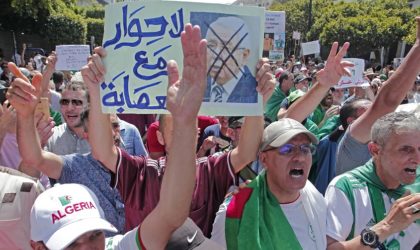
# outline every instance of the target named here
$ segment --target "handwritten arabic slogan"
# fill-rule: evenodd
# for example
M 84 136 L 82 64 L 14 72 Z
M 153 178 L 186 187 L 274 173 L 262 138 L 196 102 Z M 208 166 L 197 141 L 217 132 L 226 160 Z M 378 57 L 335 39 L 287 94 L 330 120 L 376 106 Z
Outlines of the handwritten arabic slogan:
M 244 16 L 247 22 L 256 22 L 250 26 L 256 31 L 255 36 L 250 32 L 251 40 L 257 38 L 259 33 L 258 29 L 263 25 L 261 17 L 265 14 L 262 8 L 232 6 L 212 4 L 151 1 L 153 2 L 124 2 L 106 6 L 105 17 L 104 47 L 108 53 L 104 61 L 107 72 L 105 78 L 105 82 L 101 84 L 101 92 L 103 111 L 109 113 L 167 113 L 166 108 L 167 70 L 166 72 L 167 61 L 172 59 L 176 60 L 182 73 L 183 59 L 180 38 L 184 25 L 189 22 L 201 25 L 204 35 L 207 30 L 203 22 L 193 22 L 193 15 L 196 20 L 208 20 L 204 17 L 215 15 L 237 15 Z M 201 107 L 200 114 L 213 115 L 231 115 L 262 114 L 261 96 L 252 104 L 244 103 L 219 103 L 209 102 Z M 253 75 L 255 77 L 255 68 L 258 58 L 257 54 L 260 46 L 258 39 L 253 42 L 255 46 L 247 61 Z M 203 11 L 212 10 L 211 15 Z M 254 108 L 250 112 L 249 107 Z
M 352 77 L 344 76 L 342 77 L 339 82 L 335 87 L 338 88 L 359 87 L 364 87 L 369 86 L 369 82 L 365 79 L 364 78 L 363 74 L 365 65 L 365 63 L 363 59 L 353 58 L 345 58 L 344 60 L 352 62 L 355 66 L 350 68 L 351 76 Z

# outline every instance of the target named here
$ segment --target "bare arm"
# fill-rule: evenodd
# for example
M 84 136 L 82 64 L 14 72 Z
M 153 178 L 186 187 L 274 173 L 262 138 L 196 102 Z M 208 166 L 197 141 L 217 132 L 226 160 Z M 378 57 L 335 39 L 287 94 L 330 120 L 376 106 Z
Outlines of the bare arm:
M 17 138 L 22 161 L 28 166 L 30 166 L 44 173 L 49 177 L 57 179 L 61 176 L 62 166 L 62 161 L 60 157 L 54 154 L 42 150 L 40 146 L 40 142 L 36 132 L 34 117 L 34 111 L 41 93 L 41 74 L 36 74 L 33 79 L 33 86 L 28 82 L 18 78 L 14 80 L 7 94 L 7 96 L 17 113 Z
M 241 129 L 238 146 L 231 152 L 231 160 L 235 174 L 243 169 L 247 164 L 255 160 L 262 137 L 264 121 L 262 116 L 250 116 L 245 118 L 245 120 Z M 258 82 L 257 91 L 263 95 L 263 101 L 264 105 L 271 96 L 273 92 L 275 84 L 275 80 L 273 76 L 270 72 L 271 68 L 269 64 L 267 59 L 261 59 L 258 63 L 257 68 L 259 69 L 256 76 L 257 82 Z
M 361 143 L 367 143 L 370 139 L 370 133 L 373 123 L 379 118 L 386 114 L 394 111 L 404 98 L 408 90 L 412 87 L 417 75 L 420 71 L 420 64 L 418 63 L 420 60 L 420 17 L 416 17 L 417 27 L 417 40 L 402 63 L 394 73 L 381 88 L 372 105 L 368 108 L 366 112 L 359 117 L 350 127 L 351 136 Z
M 173 138 L 170 152 L 167 157 L 167 165 L 160 192 L 160 199 L 157 206 L 145 219 L 140 229 L 141 238 L 148 249 L 164 249 L 171 235 L 178 227 L 182 225 L 188 216 L 195 182 L 196 160 L 195 152 L 197 139 L 197 126 L 196 121 L 198 112 L 203 98 L 206 85 L 206 67 L 207 44 L 205 40 L 201 40 L 201 32 L 198 26 L 193 27 L 188 23 L 181 35 L 184 57 L 182 79 L 180 80 L 177 66 L 174 61 L 168 62 L 168 73 L 169 85 L 167 97 L 167 107 L 173 118 Z
M 89 89 L 90 103 L 89 120 L 88 133 L 93 157 L 100 162 L 111 171 L 115 173 L 118 156 L 117 148 L 114 144 L 110 116 L 102 113 L 101 106 L 100 91 L 99 86 L 103 81 L 105 72 L 105 68 L 101 58 L 106 56 L 105 49 L 98 47 L 100 48 L 95 48 L 95 53 L 91 58 L 90 62 L 82 70 L 83 80 Z
M 393 204 L 389 212 L 385 218 L 381 221 L 369 229 L 373 230 L 378 236 L 380 242 L 384 242 L 388 237 L 405 229 L 417 220 L 420 219 L 420 213 L 414 214 L 413 215 L 411 206 L 420 207 L 420 194 L 415 194 L 409 195 L 399 199 Z M 344 241 L 340 242 L 332 238 L 327 236 L 327 250 L 369 250 L 373 248 L 363 245 L 361 241 L 361 236 L 359 235 L 348 241 Z
M 45 71 L 43 72 L 43 76 L 41 85 L 42 89 L 42 97 L 48 97 L 47 92 L 48 94 L 49 84 L 50 80 L 55 70 L 56 56 L 55 52 L 54 51 L 48 56 L 47 61 L 47 63 Z
M 305 119 L 314 111 L 321 101 L 325 96 L 329 89 L 337 83 L 343 75 L 351 75 L 345 67 L 352 66 L 351 62 L 341 61 L 346 53 L 350 43 L 345 43 L 337 54 L 338 43 L 334 42 L 330 51 L 327 61 L 326 67 L 318 72 L 317 75 L 318 82 L 303 96 L 291 105 L 286 112 L 285 117 L 294 119 L 301 122 Z

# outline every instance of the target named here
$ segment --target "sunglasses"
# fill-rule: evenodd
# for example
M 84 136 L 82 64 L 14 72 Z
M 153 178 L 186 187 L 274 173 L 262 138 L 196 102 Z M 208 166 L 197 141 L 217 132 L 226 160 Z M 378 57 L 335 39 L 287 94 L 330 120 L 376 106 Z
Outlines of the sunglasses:
M 72 99 L 62 99 L 59 101 L 60 105 L 66 106 L 70 104 L 70 101 L 73 106 L 81 106 L 83 105 L 83 101 L 82 100 Z
M 314 145 L 310 144 L 292 145 L 294 144 L 286 144 L 282 146 L 280 146 L 280 147 L 267 150 L 265 151 L 277 150 L 278 153 L 283 156 L 289 156 L 294 155 L 298 152 L 299 152 L 305 155 L 313 154 L 316 152 L 316 148 Z

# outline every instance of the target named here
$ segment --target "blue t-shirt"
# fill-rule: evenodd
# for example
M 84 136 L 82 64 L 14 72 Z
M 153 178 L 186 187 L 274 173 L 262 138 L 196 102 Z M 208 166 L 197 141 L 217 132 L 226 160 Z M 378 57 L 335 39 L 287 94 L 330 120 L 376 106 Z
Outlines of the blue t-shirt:
M 97 197 L 106 219 L 108 221 L 118 229 L 117 235 L 124 233 L 125 219 L 124 205 L 122 202 L 121 196 L 116 188 L 110 186 L 111 180 L 111 173 L 92 157 L 91 153 L 88 154 L 73 154 L 61 156 L 63 160 L 63 167 L 60 178 L 57 181 L 62 184 L 67 183 L 76 183 L 85 185 L 95 193 Z M 107 236 L 111 236 L 116 233 L 106 233 Z

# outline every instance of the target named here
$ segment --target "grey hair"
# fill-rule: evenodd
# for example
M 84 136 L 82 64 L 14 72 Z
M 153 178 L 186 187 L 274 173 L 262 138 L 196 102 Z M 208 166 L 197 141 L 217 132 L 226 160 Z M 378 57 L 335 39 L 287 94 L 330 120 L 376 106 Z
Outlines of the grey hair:
M 385 145 L 391 135 L 396 134 L 403 132 L 416 132 L 420 131 L 420 119 L 411 113 L 405 112 L 394 112 L 386 115 L 378 119 L 373 125 L 371 131 L 371 140 L 381 146 Z

